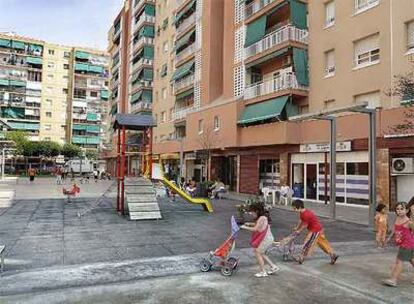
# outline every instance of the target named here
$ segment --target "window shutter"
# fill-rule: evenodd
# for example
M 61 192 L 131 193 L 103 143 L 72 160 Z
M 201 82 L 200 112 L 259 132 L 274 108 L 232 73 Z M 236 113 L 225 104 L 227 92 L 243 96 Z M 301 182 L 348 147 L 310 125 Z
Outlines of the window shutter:
M 414 48 L 414 21 L 412 21 L 407 24 L 407 45 L 409 49 L 410 49 Z
M 370 51 L 379 48 L 379 34 L 374 34 L 376 35 L 373 35 L 355 42 L 354 46 L 355 48 L 355 58 L 359 55 Z

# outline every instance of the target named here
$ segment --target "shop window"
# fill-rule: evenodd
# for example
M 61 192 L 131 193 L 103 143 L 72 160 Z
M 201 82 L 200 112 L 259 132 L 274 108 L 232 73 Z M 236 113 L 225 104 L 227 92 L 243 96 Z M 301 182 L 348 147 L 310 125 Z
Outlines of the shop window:
M 262 159 L 259 163 L 259 175 L 260 181 L 259 179 L 260 188 L 266 187 L 270 187 L 273 188 L 279 186 L 280 186 L 280 174 L 279 161 L 276 159 Z
M 367 162 L 361 162 L 359 163 L 347 163 L 346 167 L 347 169 L 347 175 L 368 175 L 369 171 L 369 167 Z
M 293 196 L 299 198 L 303 198 L 304 196 L 304 164 L 292 164 L 292 188 L 294 193 Z

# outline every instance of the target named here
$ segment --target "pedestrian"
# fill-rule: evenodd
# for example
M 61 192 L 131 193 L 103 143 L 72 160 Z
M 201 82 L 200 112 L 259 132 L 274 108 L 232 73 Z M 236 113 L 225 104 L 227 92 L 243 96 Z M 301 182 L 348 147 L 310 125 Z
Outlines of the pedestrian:
M 70 169 L 72 182 L 74 180 L 75 176 L 74 170 L 72 167 Z
M 381 248 L 385 247 L 386 240 L 386 236 L 388 228 L 388 210 L 387 206 L 383 204 L 379 204 L 376 209 L 375 221 L 376 233 L 376 238 L 377 246 Z
M 93 172 L 93 174 L 95 182 L 99 181 L 98 180 L 99 172 L 96 168 Z
M 414 268 L 414 222 L 409 218 L 410 214 L 406 203 L 402 202 L 398 202 L 395 208 L 395 212 L 397 216 L 395 222 L 393 230 L 389 237 L 388 236 L 387 242 L 393 237 L 396 244 L 399 247 L 397 256 L 391 274 L 390 278 L 383 281 L 384 284 L 388 286 L 395 287 L 398 285 L 398 281 L 402 271 L 404 262 L 410 262 Z M 412 284 L 414 284 L 414 276 L 412 279 Z
M 240 228 L 253 232 L 250 243 L 253 248 L 256 258 L 259 264 L 260 271 L 254 275 L 259 278 L 266 277 L 270 274 L 274 274 L 280 270 L 278 266 L 272 262 L 266 254 L 266 252 L 273 243 L 274 242 L 274 238 L 269 225 L 270 215 L 266 212 L 263 204 L 259 203 L 249 206 L 249 212 L 253 215 L 255 219 L 255 223 L 246 223 Z M 266 271 L 265 266 L 266 261 L 270 266 L 270 270 Z
M 295 228 L 295 232 L 298 236 L 306 227 L 308 232 L 305 238 L 301 253 L 297 260 L 299 264 L 303 263 L 305 258 L 309 256 L 312 252 L 315 246 L 318 245 L 325 253 L 329 255 L 331 259 L 330 264 L 334 265 L 338 258 L 338 255 L 335 254 L 330 244 L 326 238 L 324 233 L 323 228 L 317 216 L 309 209 L 305 209 L 304 204 L 302 200 L 296 199 L 292 204 L 294 209 L 299 215 L 300 220 L 298 224 Z
M 28 174 L 30 183 L 33 183 L 35 178 L 36 173 L 36 169 L 35 169 L 31 167 L 28 170 Z

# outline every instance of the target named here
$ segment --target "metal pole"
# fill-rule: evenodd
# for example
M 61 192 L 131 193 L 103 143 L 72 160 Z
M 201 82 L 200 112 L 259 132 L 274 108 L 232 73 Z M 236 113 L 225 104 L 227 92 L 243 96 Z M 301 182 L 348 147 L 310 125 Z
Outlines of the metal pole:
M 5 178 L 5 173 L 4 175 L 5 167 L 5 148 L 3 148 L 2 151 L 2 180 L 6 179 Z
M 324 200 L 326 206 L 328 203 L 328 167 L 327 152 L 325 152 L 324 155 Z
M 376 112 L 374 108 L 373 110 L 369 111 L 369 125 L 370 123 L 369 130 L 369 219 L 368 223 L 371 228 L 374 224 L 375 211 L 376 207 L 375 205 L 376 203 Z
M 183 138 L 181 138 L 180 141 L 180 162 L 179 177 L 180 177 L 179 182 L 181 182 L 181 178 L 183 177 L 183 161 L 184 163 L 183 156 Z
M 152 176 L 152 154 L 153 136 L 153 129 L 151 126 L 149 129 L 150 134 L 149 132 L 149 163 L 148 161 L 149 169 L 149 177 L 151 180 Z
M 122 126 L 121 148 L 121 196 L 120 200 L 121 208 L 121 212 L 124 216 L 125 215 L 124 210 L 124 206 L 125 186 L 125 163 L 126 141 L 125 126 Z
M 332 219 L 336 219 L 336 119 L 335 117 L 331 117 L 329 118 L 330 122 L 330 215 Z

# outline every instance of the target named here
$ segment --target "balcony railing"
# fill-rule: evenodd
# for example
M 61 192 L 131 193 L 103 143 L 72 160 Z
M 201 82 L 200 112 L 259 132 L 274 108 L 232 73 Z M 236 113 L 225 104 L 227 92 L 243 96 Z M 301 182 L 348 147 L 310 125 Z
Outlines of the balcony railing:
M 245 18 L 249 18 L 249 17 L 262 9 L 266 6 L 277 0 L 255 0 L 245 7 Z
M 193 44 L 189 46 L 175 56 L 174 62 L 176 66 L 182 59 L 183 59 L 189 56 L 194 53 L 196 48 L 195 47 L 195 43 L 193 43 Z
M 153 45 L 154 43 L 154 38 L 146 37 L 141 37 L 135 44 L 133 47 L 133 53 L 135 54 L 137 50 L 139 50 L 144 44 Z
M 132 104 L 131 105 L 131 110 L 132 112 L 147 111 L 151 111 L 152 109 L 152 103 L 148 102 L 141 102 L 143 101 Z
M 194 13 L 181 23 L 177 29 L 176 30 L 176 34 L 177 36 L 184 32 L 189 28 L 194 25 L 195 25 L 196 19 L 196 14 L 194 11 Z
M 142 6 L 143 5 L 146 3 L 153 3 L 155 6 L 155 0 L 136 0 L 134 4 L 134 13 L 139 10 Z
M 308 90 L 308 87 L 298 84 L 295 74 L 291 73 L 286 73 L 276 78 L 269 81 L 255 83 L 246 87 L 244 97 L 245 100 L 259 97 L 265 95 L 273 93 L 284 90 L 291 89 Z
M 142 89 L 147 88 L 152 88 L 153 82 L 154 81 L 146 80 L 140 80 L 133 84 L 131 83 L 133 89 L 136 91 L 142 88 Z
M 174 110 L 172 114 L 172 119 L 175 120 L 180 120 L 185 118 L 187 114 L 191 113 L 197 110 L 196 109 L 194 106 L 190 106 L 190 107 L 179 108 L 175 109 Z
M 265 51 L 277 45 L 289 40 L 303 43 L 307 43 L 308 39 L 308 31 L 306 30 L 299 29 L 291 25 L 287 25 L 267 35 L 261 40 L 248 47 L 244 49 L 244 60 L 250 57 Z
M 179 80 L 175 82 L 174 83 L 173 85 L 174 93 L 184 88 L 189 86 L 194 85 L 194 75 L 192 75 L 187 77 L 186 77 Z
M 138 68 L 139 68 L 144 65 L 152 66 L 153 64 L 153 60 L 151 59 L 142 58 L 134 64 L 132 66 L 132 72 L 133 72 Z
M 134 29 L 136 30 L 140 28 L 144 23 L 155 23 L 155 17 L 153 16 L 148 15 L 144 13 L 140 16 L 140 17 L 136 24 L 135 23 Z

